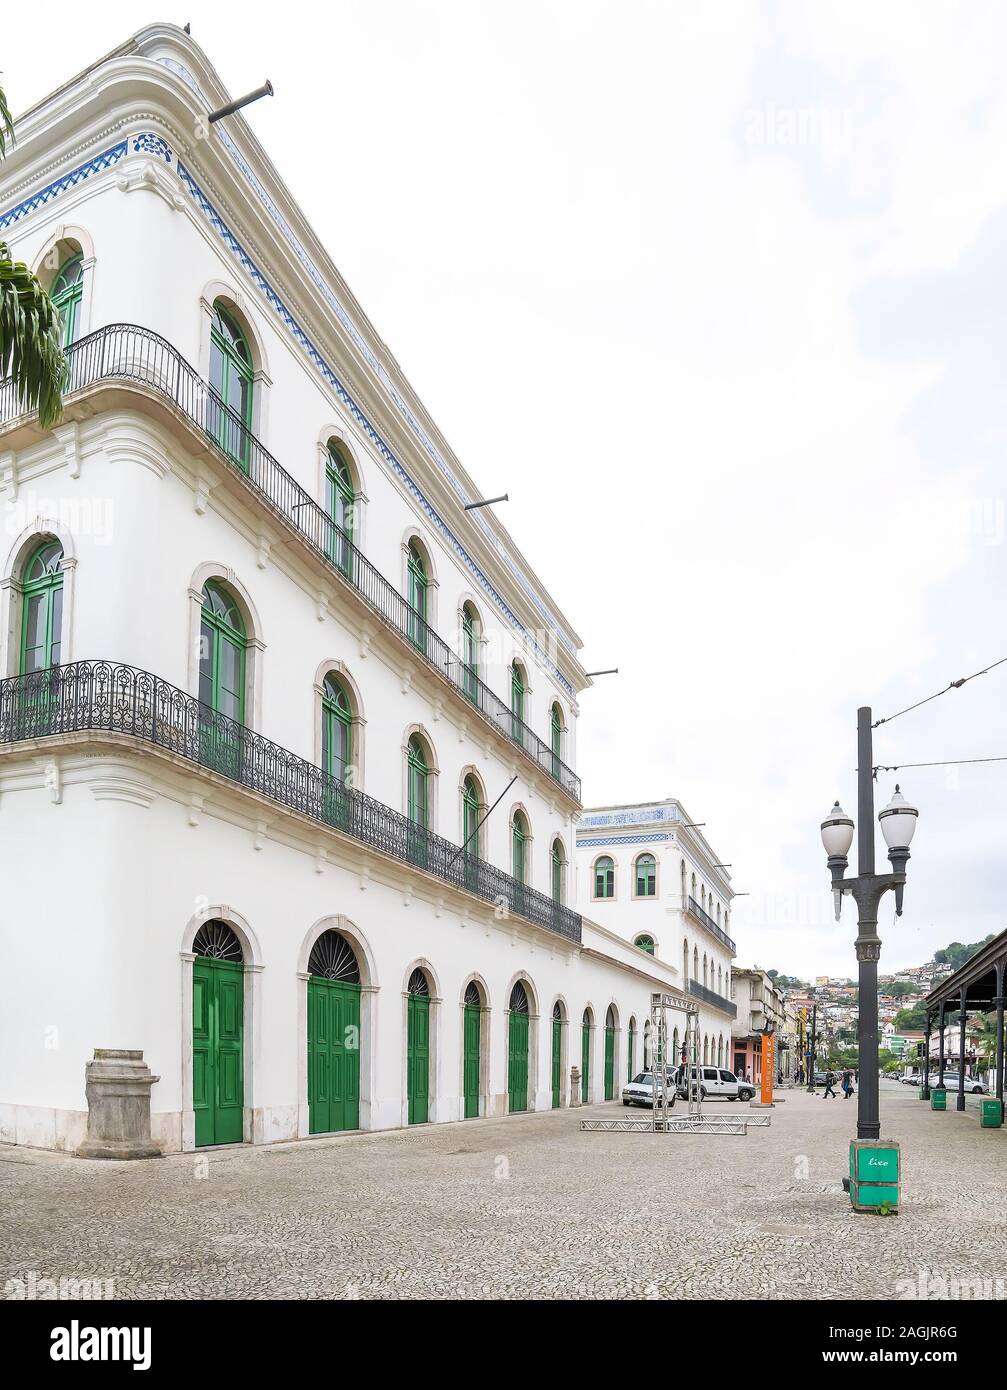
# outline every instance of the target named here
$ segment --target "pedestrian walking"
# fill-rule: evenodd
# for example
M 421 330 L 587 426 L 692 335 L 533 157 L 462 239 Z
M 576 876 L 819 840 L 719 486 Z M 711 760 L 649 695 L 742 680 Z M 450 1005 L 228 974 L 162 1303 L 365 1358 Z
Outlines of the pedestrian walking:
M 847 1100 L 854 1094 L 853 1081 L 853 1075 L 850 1068 L 846 1068 L 843 1073 L 842 1080 L 842 1087 L 844 1095 Z
M 823 1099 L 829 1097 L 836 1098 L 835 1092 L 833 1088 L 836 1078 L 831 1069 L 826 1072 L 825 1079 L 825 1087 Z

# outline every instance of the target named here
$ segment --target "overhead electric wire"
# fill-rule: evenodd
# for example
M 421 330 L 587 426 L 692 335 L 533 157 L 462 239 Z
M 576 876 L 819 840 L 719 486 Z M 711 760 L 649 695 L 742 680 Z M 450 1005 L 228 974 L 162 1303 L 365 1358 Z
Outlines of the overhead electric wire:
M 987 673 L 998 666 L 1007 662 L 1007 656 L 978 671 L 967 677 L 951 681 L 948 686 L 892 715 L 875 721 L 871 728 L 876 728 L 897 718 L 906 713 L 916 709 L 953 689 L 958 689 L 965 684 L 979 676 Z
M 908 768 L 920 768 L 944 766 L 954 766 L 984 763 L 1007 762 L 1007 756 L 994 756 L 996 757 L 971 758 L 935 761 L 931 762 L 902 763 L 895 765 L 875 765 L 872 770 L 875 777 L 879 771 L 897 771 Z

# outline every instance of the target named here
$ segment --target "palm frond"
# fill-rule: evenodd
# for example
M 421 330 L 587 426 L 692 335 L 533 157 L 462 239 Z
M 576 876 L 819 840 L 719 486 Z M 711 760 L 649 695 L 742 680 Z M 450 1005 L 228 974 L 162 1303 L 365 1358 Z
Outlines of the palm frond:
M 4 90 L 0 86 L 0 159 L 6 155 L 7 140 L 13 145 L 15 137 L 14 123 Z
M 49 297 L 26 265 L 13 260 L 8 246 L 0 240 L 0 378 L 10 378 L 17 398 L 24 411 L 37 411 L 41 426 L 49 429 L 62 417 L 62 395 L 67 372 L 60 319 Z

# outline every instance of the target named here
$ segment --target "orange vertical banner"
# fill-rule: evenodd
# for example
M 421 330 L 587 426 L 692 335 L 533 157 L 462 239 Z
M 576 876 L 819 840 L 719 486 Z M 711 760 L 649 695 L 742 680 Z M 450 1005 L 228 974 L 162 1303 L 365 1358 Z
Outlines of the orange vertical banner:
M 773 1083 L 775 1063 L 775 1033 L 763 1034 L 762 1046 L 761 1104 L 766 1105 L 773 1105 Z

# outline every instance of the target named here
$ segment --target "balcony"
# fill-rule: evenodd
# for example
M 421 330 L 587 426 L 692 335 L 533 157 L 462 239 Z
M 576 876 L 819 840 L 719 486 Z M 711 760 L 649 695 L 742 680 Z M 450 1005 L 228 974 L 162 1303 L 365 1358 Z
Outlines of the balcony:
M 128 736 L 165 750 L 447 884 L 495 905 L 504 900 L 515 915 L 578 944 L 581 939 L 581 916 L 362 793 L 348 787 L 296 755 L 204 705 L 194 697 L 147 672 L 125 665 L 92 659 L 0 681 L 0 745 L 88 731 Z
M 732 955 L 736 955 L 736 948 L 735 943 L 697 902 L 693 897 L 689 896 L 688 901 L 688 909 L 697 920 L 723 944 L 728 948 Z
M 348 585 L 362 602 L 422 660 L 580 806 L 581 779 L 450 648 L 362 554 L 322 508 L 272 456 L 171 345 L 151 331 L 132 325 L 112 325 L 93 332 L 69 348 L 66 398 L 102 382 L 137 383 L 166 399 L 207 441 L 217 455 L 277 517 L 294 530 L 338 582 Z M 11 381 L 0 382 L 0 426 L 23 416 Z
M 732 1018 L 737 1018 L 737 1008 L 736 1004 L 696 981 L 691 979 L 688 983 L 689 993 Z

